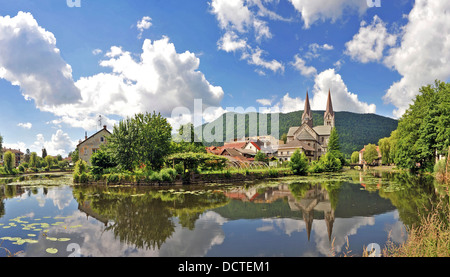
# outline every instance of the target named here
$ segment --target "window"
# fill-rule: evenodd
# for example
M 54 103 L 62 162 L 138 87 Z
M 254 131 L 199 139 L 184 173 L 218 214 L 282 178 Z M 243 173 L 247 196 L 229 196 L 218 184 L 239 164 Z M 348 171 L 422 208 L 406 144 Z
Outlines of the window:
M 104 142 L 104 137 L 100 137 L 100 141 L 103 142 Z

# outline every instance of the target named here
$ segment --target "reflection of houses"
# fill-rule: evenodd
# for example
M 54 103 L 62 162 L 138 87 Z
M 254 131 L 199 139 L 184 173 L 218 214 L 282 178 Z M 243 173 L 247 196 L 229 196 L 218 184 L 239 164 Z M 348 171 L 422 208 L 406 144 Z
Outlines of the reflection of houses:
M 100 149 L 100 146 L 107 143 L 107 138 L 112 134 L 108 131 L 106 126 L 103 126 L 103 129 L 102 129 L 96 133 L 89 137 L 88 138 L 86 133 L 85 138 L 85 140 L 80 142 L 77 146 L 77 147 L 79 154 L 79 158 L 83 160 L 90 165 L 90 159 L 92 155 Z
M 246 202 L 261 203 L 271 203 L 278 200 L 287 198 L 290 210 L 302 212 L 303 219 L 306 225 L 308 240 L 310 239 L 310 235 L 315 212 L 323 213 L 325 221 L 327 227 L 328 237 L 331 242 L 331 238 L 333 225 L 335 219 L 335 215 L 330 202 L 328 191 L 319 185 L 310 185 L 309 189 L 302 195 L 301 199 L 296 198 L 292 193 L 288 185 L 283 184 L 275 188 L 266 189 L 264 193 L 259 193 L 256 186 L 249 189 L 234 189 L 226 192 L 226 197 L 239 200 Z
M 376 145 L 377 154 L 378 152 L 378 158 L 372 163 L 381 166 L 382 164 L 382 157 L 381 152 L 378 145 L 377 147 Z M 367 164 L 363 157 L 364 157 L 364 153 L 366 150 L 366 144 L 363 149 L 359 151 L 359 164 Z
M 108 220 L 107 218 L 101 215 L 94 211 L 91 207 L 91 202 L 89 201 L 83 201 L 81 205 L 79 202 L 78 209 L 86 214 L 87 218 L 89 218 L 89 216 L 101 222 L 106 226 L 107 226 Z
M 3 164 L 3 157 L 5 153 L 9 151 L 10 152 L 15 155 L 15 165 L 16 167 L 20 165 L 22 162 L 24 158 L 24 153 L 19 150 L 13 149 L 8 148 L 8 149 L 4 147 L 1 152 L 0 157 L 0 164 L 4 165 Z

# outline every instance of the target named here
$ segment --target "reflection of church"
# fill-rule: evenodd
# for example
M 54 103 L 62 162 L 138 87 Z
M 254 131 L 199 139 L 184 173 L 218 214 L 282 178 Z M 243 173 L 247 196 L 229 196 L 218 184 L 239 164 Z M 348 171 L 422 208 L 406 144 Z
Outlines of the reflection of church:
M 302 212 L 303 219 L 306 225 L 308 240 L 310 240 L 310 236 L 315 213 L 323 213 L 325 222 L 327 227 L 328 237 L 331 242 L 332 229 L 335 219 L 335 212 L 332 207 L 329 197 L 328 191 L 320 185 L 310 185 L 310 188 L 302 195 L 301 199 L 296 198 L 291 191 L 289 185 L 283 184 L 273 188 L 269 188 L 263 193 L 259 193 L 256 187 L 250 188 L 249 190 L 241 189 L 237 189 L 226 192 L 227 197 L 255 203 L 271 203 L 279 199 L 283 199 L 287 198 L 290 210 Z

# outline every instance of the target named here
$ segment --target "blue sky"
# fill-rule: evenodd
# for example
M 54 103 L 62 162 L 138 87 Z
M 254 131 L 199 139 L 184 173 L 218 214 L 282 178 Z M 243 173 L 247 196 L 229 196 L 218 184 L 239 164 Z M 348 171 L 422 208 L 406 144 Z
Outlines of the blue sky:
M 0 0 L 0 133 L 4 139 L 4 146 L 40 152 L 44 146 L 50 154 L 67 155 L 85 135 L 98 131 L 98 116 L 102 114 L 102 123 L 110 128 L 121 119 L 139 112 L 161 112 L 174 126 L 189 119 L 194 107 L 194 99 L 202 99 L 204 121 L 213 120 L 228 107 L 264 108 L 268 111 L 290 112 L 303 109 L 305 96 L 308 89 L 313 110 L 325 110 L 326 94 L 331 90 L 335 110 L 369 113 L 398 118 L 403 114 L 422 85 L 433 83 L 436 78 L 447 82 L 450 77 L 450 2 L 428 0 L 406 1 L 379 0 L 380 6 L 369 0 L 191 0 L 142 0 L 124 1 L 102 0 L 80 0 L 80 7 L 69 7 L 66 0 Z

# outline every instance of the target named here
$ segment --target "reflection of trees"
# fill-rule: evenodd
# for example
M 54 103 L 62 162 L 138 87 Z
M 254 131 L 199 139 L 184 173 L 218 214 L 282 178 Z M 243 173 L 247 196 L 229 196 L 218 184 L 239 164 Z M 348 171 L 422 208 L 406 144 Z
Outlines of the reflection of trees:
M 170 238 L 175 230 L 175 224 L 172 218 L 178 216 L 180 225 L 190 229 L 194 229 L 196 220 L 208 209 L 224 205 L 228 202 L 223 194 L 175 194 L 168 191 L 158 191 L 142 188 L 118 188 L 96 187 L 86 187 L 78 186 L 73 189 L 74 196 L 79 203 L 80 209 L 89 215 L 94 217 L 101 221 L 109 222 L 105 230 L 111 230 L 120 241 L 132 244 L 139 248 L 160 248 L 165 241 Z
M 379 194 L 381 197 L 389 199 L 397 208 L 399 212 L 399 217 L 406 226 L 411 227 L 415 224 L 420 222 L 421 217 L 426 216 L 433 205 L 436 205 L 439 200 L 439 196 L 436 194 L 434 184 L 434 178 L 429 175 L 417 175 L 405 172 L 402 173 L 385 175 L 392 185 L 398 189 L 390 190 L 380 190 Z M 448 202 L 448 195 L 444 201 Z

